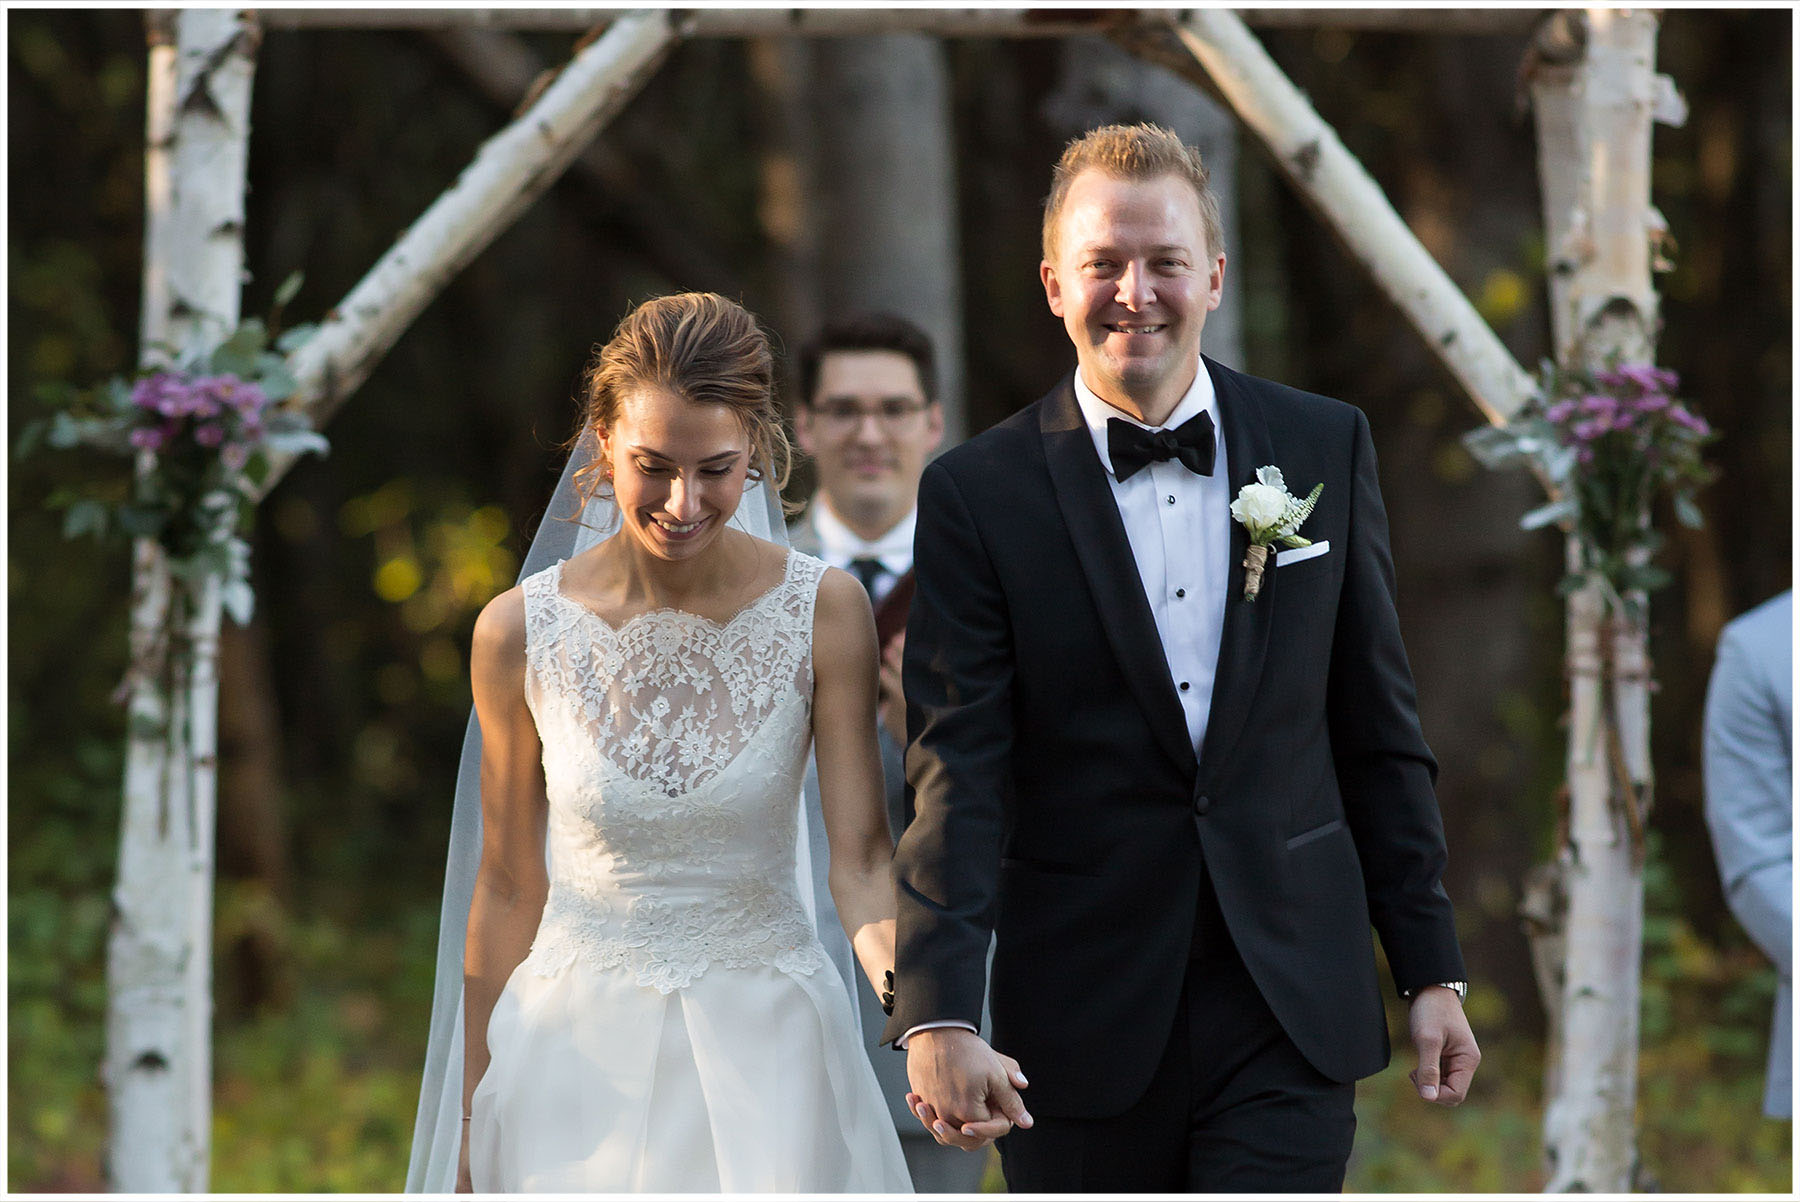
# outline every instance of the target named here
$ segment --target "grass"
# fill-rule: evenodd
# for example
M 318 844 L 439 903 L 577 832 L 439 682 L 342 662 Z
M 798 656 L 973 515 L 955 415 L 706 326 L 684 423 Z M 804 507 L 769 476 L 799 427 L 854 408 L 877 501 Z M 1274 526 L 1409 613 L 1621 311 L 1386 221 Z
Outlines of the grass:
M 436 899 L 397 899 L 391 904 L 338 902 L 286 920 L 275 942 L 290 965 L 284 1003 L 249 1012 L 222 1004 L 216 1027 L 212 1189 L 222 1192 L 386 1192 L 401 1188 L 416 1106 L 435 945 Z M 1791 1182 L 1790 1125 L 1760 1117 L 1761 1041 L 1743 1035 L 1766 1021 L 1766 966 L 1727 957 L 1696 966 L 1690 940 L 1677 939 L 1685 975 L 1665 980 L 1662 961 L 1647 959 L 1645 1046 L 1640 1059 L 1640 1150 L 1656 1185 L 1665 1192 L 1788 1192 Z M 16 1192 L 99 1191 L 106 1107 L 96 1070 L 102 1049 L 104 908 L 27 891 L 12 898 L 8 1185 Z M 1345 1187 L 1358 1192 L 1534 1192 L 1543 1186 L 1540 1145 L 1541 1049 L 1528 1038 L 1484 1037 L 1484 1062 L 1469 1102 L 1448 1112 L 1416 1100 L 1409 1083 L 1410 1049 L 1399 1046 L 1388 1069 L 1358 1086 L 1359 1131 Z M 243 908 L 222 892 L 222 917 Z M 1498 1020 L 1481 1020 L 1484 1031 L 1503 1028 Z M 986 1184 L 1000 1186 L 997 1162 Z

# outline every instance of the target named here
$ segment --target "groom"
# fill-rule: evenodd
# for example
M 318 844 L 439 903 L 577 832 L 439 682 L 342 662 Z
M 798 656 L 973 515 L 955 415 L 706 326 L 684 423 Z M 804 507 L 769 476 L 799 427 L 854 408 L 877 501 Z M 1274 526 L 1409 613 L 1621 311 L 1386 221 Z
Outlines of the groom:
M 1442 876 L 1445 844 L 1395 609 L 1393 572 L 1369 426 L 1359 409 L 1229 370 L 1199 355 L 1202 324 L 1221 297 L 1225 261 L 1216 206 L 1197 152 L 1158 126 L 1109 127 L 1072 142 L 1057 167 L 1045 217 L 1042 283 L 1075 348 L 1079 368 L 1039 402 L 941 457 L 923 474 L 915 544 L 916 591 L 903 661 L 916 817 L 898 848 L 898 963 L 888 1039 L 906 1048 L 914 1111 L 941 1142 L 974 1148 L 997 1137 L 1012 1191 L 1338 1191 L 1352 1144 L 1354 1080 L 1381 1070 L 1390 1055 L 1369 926 L 1378 932 L 1409 1013 L 1420 1097 L 1450 1106 L 1464 1097 L 1480 1055 L 1461 1009 L 1464 972 Z M 1254 599 L 1246 599 L 1246 530 L 1227 509 L 1263 466 L 1278 468 L 1297 497 L 1324 483 L 1299 550 L 1272 549 Z M 977 1036 L 990 930 L 994 933 L 991 1048 Z

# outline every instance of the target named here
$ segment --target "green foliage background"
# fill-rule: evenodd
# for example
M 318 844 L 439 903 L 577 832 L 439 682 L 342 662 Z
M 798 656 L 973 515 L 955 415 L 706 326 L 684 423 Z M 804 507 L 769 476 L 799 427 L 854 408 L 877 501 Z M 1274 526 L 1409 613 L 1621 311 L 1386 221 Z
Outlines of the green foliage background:
M 741 278 L 679 278 L 634 236 L 628 207 L 573 180 L 560 183 L 435 301 L 329 429 L 331 459 L 300 465 L 268 502 L 255 535 L 259 620 L 252 633 L 280 721 L 275 806 L 224 814 L 216 934 L 214 1189 L 222 1191 L 392 1191 L 404 1177 L 425 1033 L 451 784 L 469 701 L 463 658 L 475 612 L 512 577 L 555 474 L 584 354 L 635 298 L 677 286 L 726 288 L 766 313 L 778 290 L 757 212 L 754 117 L 741 45 L 684 46 L 606 135 L 678 235 Z M 1671 548 L 1678 584 L 1655 600 L 1659 799 L 1649 891 L 1640 1114 L 1644 1163 L 1664 1190 L 1788 1190 L 1790 1126 L 1758 1115 L 1772 973 L 1724 910 L 1699 817 L 1697 718 L 1717 622 L 1788 585 L 1790 545 L 1790 28 L 1786 14 L 1669 12 L 1660 53 L 1694 108 L 1687 129 L 1657 134 L 1656 194 L 1682 249 L 1665 289 L 1664 357 L 1725 436 L 1717 455 L 1729 487 L 1701 495 L 1712 530 L 1730 532 L 1729 573 L 1691 543 Z M 1455 894 L 1476 981 L 1469 1005 L 1487 1055 L 1474 1098 L 1451 1113 L 1409 1099 L 1405 1056 L 1361 1088 L 1352 1190 L 1537 1189 L 1541 1024 L 1513 911 L 1520 869 L 1545 851 L 1561 751 L 1555 548 L 1510 534 L 1510 558 L 1453 580 L 1436 570 L 1441 514 L 1494 505 L 1500 482 L 1477 475 L 1457 444 L 1469 421 L 1453 386 L 1263 162 L 1247 150 L 1240 161 L 1250 370 L 1364 403 L 1382 446 L 1408 637 L 1443 778 Z M 109 696 L 124 671 L 126 559 L 63 541 L 42 499 L 92 462 L 64 453 L 15 463 L 9 475 L 8 1187 L 16 1191 L 101 1189 L 104 958 L 118 826 L 122 713 Z M 141 227 L 143 40 L 137 12 L 9 11 L 9 433 L 29 417 L 37 384 L 93 382 L 134 362 Z M 288 271 L 307 272 L 292 318 L 312 320 L 347 289 L 504 119 L 415 36 L 312 32 L 268 34 L 257 66 L 245 313 L 261 312 Z M 1529 127 L 1505 122 L 1519 40 L 1269 31 L 1264 40 L 1412 220 L 1443 218 L 1436 250 L 1523 362 L 1542 355 L 1544 318 Z M 1021 313 L 1036 305 L 1031 205 L 1064 133 L 1040 114 L 1060 61 L 1051 45 L 953 44 L 969 312 Z M 1536 648 L 1483 705 L 1480 738 L 1464 744 L 1434 707 L 1472 690 L 1466 663 L 1431 651 L 1434 615 L 1495 574 L 1535 585 L 1517 620 Z M 1055 324 L 1022 322 L 1005 337 L 968 339 L 972 425 L 980 427 L 1036 398 L 1068 358 Z M 531 37 L 546 62 L 566 58 L 569 38 Z M 1465 647 L 1484 632 L 1449 630 L 1448 645 Z

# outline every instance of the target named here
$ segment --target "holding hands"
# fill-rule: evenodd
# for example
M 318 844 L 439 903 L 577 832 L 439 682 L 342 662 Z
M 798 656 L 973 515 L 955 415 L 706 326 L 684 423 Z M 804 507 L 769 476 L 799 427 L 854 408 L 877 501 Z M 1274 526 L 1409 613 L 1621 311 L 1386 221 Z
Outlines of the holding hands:
M 909 1107 L 938 1143 L 970 1150 L 981 1148 L 1007 1133 L 1014 1126 L 1029 1128 L 1034 1123 L 1017 1091 L 1029 1085 L 1016 1060 L 995 1051 L 974 1032 L 961 1027 L 941 1027 L 915 1032 L 907 1044 L 907 1068 L 912 1090 L 906 1097 Z

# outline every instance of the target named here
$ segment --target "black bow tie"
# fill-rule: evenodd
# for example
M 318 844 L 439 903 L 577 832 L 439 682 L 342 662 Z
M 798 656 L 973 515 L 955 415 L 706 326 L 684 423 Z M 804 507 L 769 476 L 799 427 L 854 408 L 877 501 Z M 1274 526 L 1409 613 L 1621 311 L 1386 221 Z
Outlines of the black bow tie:
M 1119 481 L 1124 481 L 1152 462 L 1177 459 L 1192 473 L 1207 476 L 1213 475 L 1215 454 L 1215 433 L 1210 413 L 1203 412 L 1176 428 L 1152 431 L 1119 418 L 1109 418 L 1107 423 L 1108 449 L 1115 476 Z

